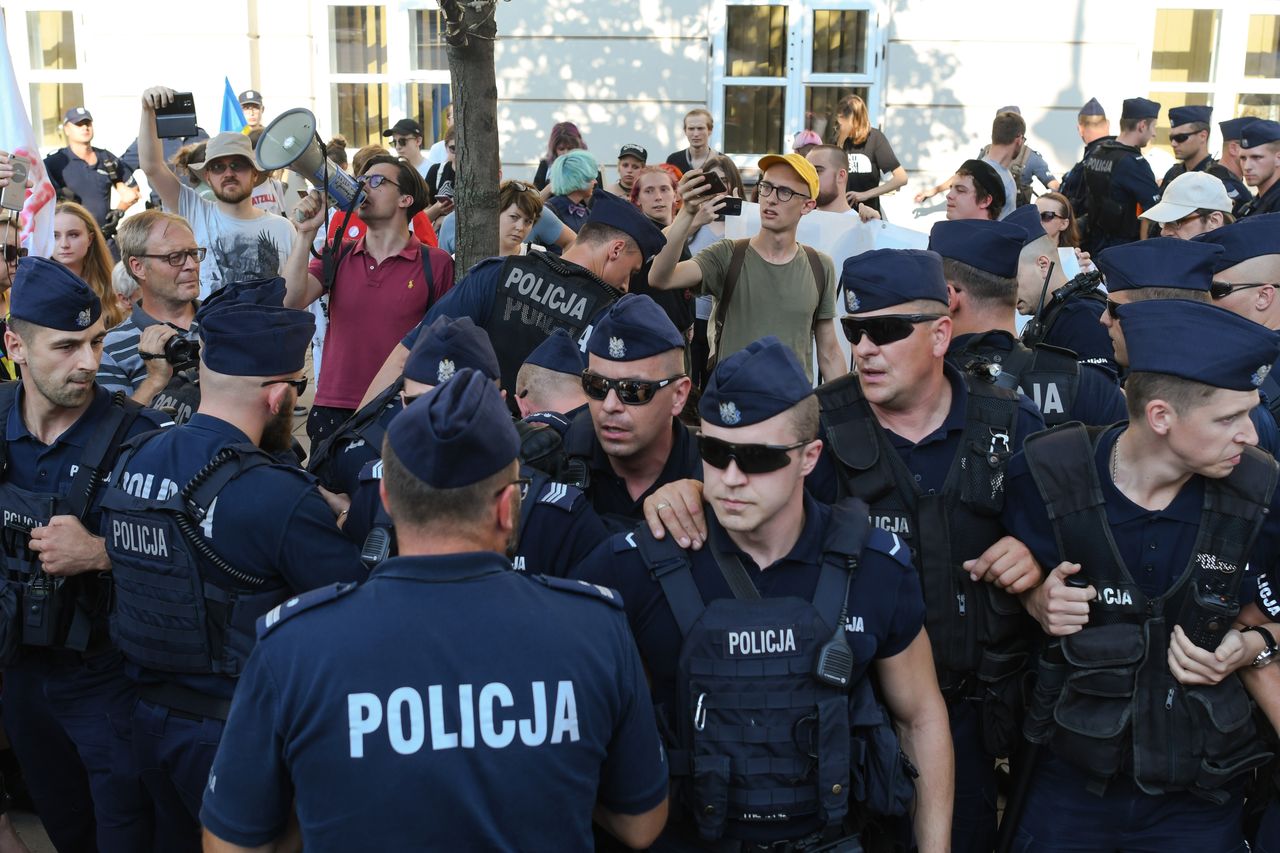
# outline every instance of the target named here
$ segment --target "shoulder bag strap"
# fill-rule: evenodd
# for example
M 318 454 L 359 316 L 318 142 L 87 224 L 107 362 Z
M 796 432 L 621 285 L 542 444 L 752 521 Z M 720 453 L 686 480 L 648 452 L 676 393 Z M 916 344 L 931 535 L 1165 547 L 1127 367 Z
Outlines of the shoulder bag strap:
M 714 319 L 715 339 L 715 348 L 708 361 L 707 370 L 708 374 L 713 370 L 718 360 L 718 356 L 722 341 L 722 334 L 728 307 L 739 278 L 749 243 L 749 239 L 739 239 L 734 242 L 734 247 L 721 294 L 717 302 L 716 311 Z

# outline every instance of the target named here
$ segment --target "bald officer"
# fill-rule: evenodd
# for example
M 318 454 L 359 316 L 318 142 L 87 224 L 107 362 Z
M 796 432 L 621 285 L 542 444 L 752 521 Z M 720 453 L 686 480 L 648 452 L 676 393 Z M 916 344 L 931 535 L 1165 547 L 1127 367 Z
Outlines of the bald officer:
M 407 408 L 387 429 L 382 496 L 398 529 L 403 556 L 382 563 L 363 586 L 336 585 L 289 602 L 262 619 L 255 649 L 206 790 L 202 820 L 208 831 L 206 851 L 245 851 L 279 839 L 295 810 L 308 853 L 359 850 L 409 850 L 429 846 L 450 850 L 590 850 L 592 817 L 626 844 L 643 849 L 656 837 L 666 818 L 666 768 L 643 671 L 617 595 L 602 587 L 515 574 L 505 556 L 517 529 L 520 505 L 516 431 L 492 380 L 466 369 Z

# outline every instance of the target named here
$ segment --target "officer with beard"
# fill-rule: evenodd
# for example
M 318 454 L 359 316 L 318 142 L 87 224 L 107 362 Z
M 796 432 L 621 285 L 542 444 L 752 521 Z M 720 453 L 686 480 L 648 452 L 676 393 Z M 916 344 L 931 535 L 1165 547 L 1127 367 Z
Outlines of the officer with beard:
M 357 581 L 364 575 L 354 546 L 345 538 L 309 474 L 278 463 L 272 454 L 290 447 L 293 406 L 305 387 L 304 356 L 315 327 L 310 313 L 263 304 L 233 302 L 201 319 L 200 408 L 186 424 L 126 446 L 104 499 L 103 528 L 116 582 L 112 630 L 141 696 L 132 714 L 133 759 L 155 804 L 158 850 L 200 850 L 199 802 L 240 673 L 253 646 L 255 619 L 297 593 L 337 581 Z

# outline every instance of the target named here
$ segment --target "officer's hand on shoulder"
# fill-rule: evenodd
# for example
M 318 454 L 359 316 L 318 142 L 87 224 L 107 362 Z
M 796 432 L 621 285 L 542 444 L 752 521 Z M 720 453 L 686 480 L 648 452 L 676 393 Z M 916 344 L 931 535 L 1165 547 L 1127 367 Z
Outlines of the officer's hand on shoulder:
M 1022 596 L 1022 601 L 1029 614 L 1038 621 L 1045 632 L 1052 636 L 1064 636 L 1078 632 L 1089 622 L 1089 604 L 1096 596 L 1096 589 L 1091 585 L 1084 587 L 1068 586 L 1067 579 L 1081 571 L 1081 564 L 1062 562 L 1050 573 L 1045 582 Z
M 1028 548 L 1019 540 L 1011 536 L 1004 536 L 975 559 L 964 561 L 963 566 L 973 580 L 990 582 L 1013 595 L 1019 595 L 1032 589 L 1042 582 L 1043 571 Z
M 1230 629 L 1215 651 L 1209 651 L 1193 644 L 1180 626 L 1176 625 L 1170 638 L 1168 657 L 1170 671 L 1179 682 L 1185 685 L 1215 685 L 1231 673 L 1253 661 L 1257 655 L 1257 651 L 1251 652 L 1244 636 L 1239 630 Z
M 669 532 L 682 548 L 699 549 L 706 540 L 707 530 L 702 501 L 703 483 L 697 480 L 687 479 L 666 483 L 645 500 L 643 508 L 646 522 L 655 539 L 663 539 Z

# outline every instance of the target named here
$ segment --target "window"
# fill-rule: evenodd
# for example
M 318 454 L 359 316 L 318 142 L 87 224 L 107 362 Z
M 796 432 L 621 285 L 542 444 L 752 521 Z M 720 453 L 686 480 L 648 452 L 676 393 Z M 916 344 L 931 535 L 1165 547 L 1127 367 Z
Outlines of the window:
M 85 105 L 85 96 L 79 70 L 80 65 L 75 32 L 75 16 L 69 11 L 41 10 L 26 12 L 29 77 L 29 99 L 33 129 L 41 147 L 59 147 L 65 143 L 61 128 L 66 110 Z
M 856 94 L 867 100 L 872 116 L 878 115 L 879 33 L 871 3 L 860 0 L 773 0 L 769 2 L 746 0 L 723 0 L 714 10 L 719 19 L 714 21 L 712 114 L 720 116 L 713 145 L 747 165 L 762 154 L 788 150 L 791 138 L 802 129 L 812 129 L 825 139 L 834 139 L 836 106 L 845 95 Z

